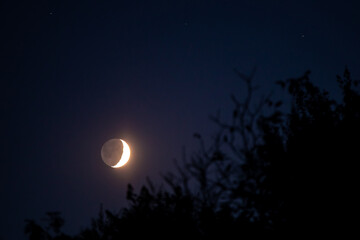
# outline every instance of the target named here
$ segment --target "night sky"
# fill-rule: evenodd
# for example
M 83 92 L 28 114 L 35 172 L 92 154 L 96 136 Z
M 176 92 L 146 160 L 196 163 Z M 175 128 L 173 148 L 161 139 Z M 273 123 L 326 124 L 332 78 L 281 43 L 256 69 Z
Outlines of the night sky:
M 256 0 L 240 1 L 134 1 L 9 1 L 0 2 L 1 58 L 1 156 L 0 239 L 23 239 L 24 219 L 40 220 L 47 211 L 61 211 L 66 221 L 64 229 L 66 233 L 75 233 L 90 223 L 90 218 L 96 216 L 102 202 L 105 209 L 118 210 L 125 205 L 126 184 L 132 183 L 138 191 L 148 175 L 157 182 L 160 174 L 173 168 L 173 159 L 180 159 L 184 148 L 189 155 L 198 145 L 192 134 L 197 131 L 211 141 L 211 135 L 217 128 L 207 117 L 221 109 L 225 115 L 233 107 L 229 97 L 232 92 L 241 97 L 243 86 L 233 69 L 249 74 L 256 65 L 255 82 L 265 91 L 276 90 L 275 81 L 300 76 L 307 70 L 312 70 L 311 79 L 317 84 L 328 89 L 336 97 L 336 74 L 342 74 L 346 65 L 355 78 L 360 76 L 360 1 L 262 1 Z M 129 143 L 132 153 L 130 161 L 121 169 L 112 169 L 101 160 L 100 151 L 104 142 L 112 138 L 122 138 Z

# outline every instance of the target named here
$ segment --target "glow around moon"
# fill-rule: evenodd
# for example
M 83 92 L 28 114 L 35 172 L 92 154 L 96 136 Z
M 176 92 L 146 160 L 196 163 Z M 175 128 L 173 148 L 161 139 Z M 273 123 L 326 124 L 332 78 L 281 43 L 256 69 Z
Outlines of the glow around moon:
M 118 168 L 124 166 L 128 161 L 130 157 L 130 150 L 129 146 L 124 140 L 120 139 L 109 139 L 103 146 L 101 150 L 101 156 L 103 160 L 105 163 L 113 168 Z

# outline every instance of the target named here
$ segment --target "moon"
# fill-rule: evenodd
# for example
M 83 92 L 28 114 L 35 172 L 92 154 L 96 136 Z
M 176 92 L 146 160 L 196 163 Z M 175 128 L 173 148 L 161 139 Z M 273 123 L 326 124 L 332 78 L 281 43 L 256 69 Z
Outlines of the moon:
M 124 140 L 120 139 L 111 139 L 104 143 L 102 147 L 101 152 L 101 156 L 104 162 L 108 165 L 113 168 L 119 168 L 125 165 L 128 161 L 130 157 L 130 150 L 129 146 Z

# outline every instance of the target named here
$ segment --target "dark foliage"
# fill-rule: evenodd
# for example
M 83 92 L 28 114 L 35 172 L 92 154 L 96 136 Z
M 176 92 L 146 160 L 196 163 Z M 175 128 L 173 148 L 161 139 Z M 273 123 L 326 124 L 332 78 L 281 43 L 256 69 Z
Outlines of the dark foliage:
M 231 122 L 223 122 L 219 115 L 210 117 L 219 127 L 219 131 L 214 137 L 210 146 L 206 146 L 201 135 L 197 133 L 193 135 L 200 143 L 199 151 L 193 154 L 189 160 L 184 157 L 181 164 L 175 163 L 178 171 L 162 176 L 168 187 L 156 188 L 150 180 L 137 194 L 130 184 L 126 195 L 130 205 L 118 214 L 101 210 L 98 217 L 92 221 L 92 225 L 72 238 L 60 232 L 63 221 L 57 213 L 48 213 L 48 227 L 44 228 L 32 221 L 27 221 L 25 233 L 32 239 L 111 239 L 148 237 L 167 238 L 197 238 L 204 239 L 216 237 L 231 238 L 238 236 L 300 236 L 348 233 L 354 226 L 347 214 L 354 212 L 357 200 L 356 193 L 358 151 L 360 131 L 360 96 L 356 88 L 359 82 L 351 80 L 349 72 L 346 68 L 343 77 L 337 76 L 343 99 L 336 101 L 330 98 L 328 92 L 321 90 L 309 81 L 309 71 L 300 78 L 277 82 L 278 84 L 292 96 L 291 110 L 287 114 L 280 110 L 282 101 L 273 101 L 269 95 L 254 103 L 253 93 L 256 89 L 252 84 L 254 72 L 249 76 L 236 72 L 245 83 L 248 95 L 241 101 L 234 96 L 231 97 L 234 107 Z

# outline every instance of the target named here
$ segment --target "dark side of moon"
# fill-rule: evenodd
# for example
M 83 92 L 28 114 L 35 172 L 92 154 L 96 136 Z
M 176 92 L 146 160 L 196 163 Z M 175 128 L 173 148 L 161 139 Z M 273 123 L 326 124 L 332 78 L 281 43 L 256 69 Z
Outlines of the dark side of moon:
M 119 139 L 111 139 L 103 145 L 103 148 L 101 152 L 102 158 L 105 163 L 110 166 L 113 166 L 117 164 L 121 158 L 123 153 L 123 145 Z

